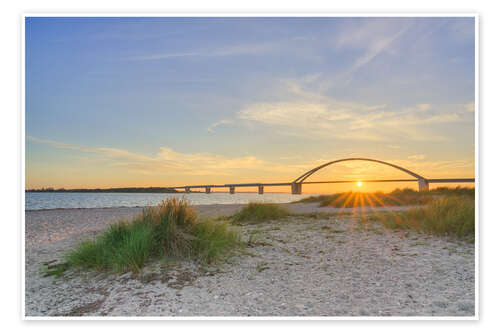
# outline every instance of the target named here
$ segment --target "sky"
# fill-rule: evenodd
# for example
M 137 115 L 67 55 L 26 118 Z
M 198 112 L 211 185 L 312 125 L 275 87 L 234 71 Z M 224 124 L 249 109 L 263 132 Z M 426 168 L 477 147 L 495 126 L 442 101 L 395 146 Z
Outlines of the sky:
M 26 188 L 96 188 L 142 186 L 168 186 L 257 182 L 290 182 L 306 171 L 325 162 L 352 157 L 374 158 L 396 164 L 429 178 L 457 178 L 474 177 L 475 47 L 474 17 L 364 17 L 198 18 L 98 17 L 89 18 L 27 17 L 25 24 L 25 164 Z M 411 177 L 396 169 L 368 162 L 338 163 L 313 175 L 307 180 L 407 179 Z M 356 184 L 341 185 L 308 185 L 303 187 L 303 192 L 320 193 L 348 190 Z M 395 187 L 417 187 L 412 183 L 363 184 L 364 190 L 389 190 Z M 287 188 L 273 188 L 272 191 L 291 191 Z

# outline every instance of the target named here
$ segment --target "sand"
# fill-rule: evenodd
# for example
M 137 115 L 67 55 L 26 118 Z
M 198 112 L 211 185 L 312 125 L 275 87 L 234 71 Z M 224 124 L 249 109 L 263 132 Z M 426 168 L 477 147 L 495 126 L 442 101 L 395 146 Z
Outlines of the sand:
M 41 271 L 44 262 L 58 260 L 81 240 L 93 237 L 108 225 L 122 218 L 132 218 L 141 208 L 104 208 L 100 209 L 62 209 L 35 211 L 27 211 L 25 215 L 26 244 L 25 261 L 25 312 L 27 316 L 294 316 L 474 316 L 475 310 L 474 244 L 462 242 L 454 239 L 424 235 L 413 232 L 397 232 L 385 229 L 376 222 L 365 228 L 358 223 L 359 214 L 318 218 L 292 217 L 257 225 L 239 227 L 248 245 L 244 252 L 217 266 L 203 267 L 191 262 L 166 262 L 150 264 L 140 275 L 67 272 L 63 278 L 44 277 Z M 207 205 L 197 206 L 200 216 L 207 217 L 232 214 L 243 205 Z M 320 208 L 313 204 L 282 204 L 296 213 L 321 212 L 338 212 L 337 208 Z M 380 209 L 406 209 L 407 207 L 385 208 Z

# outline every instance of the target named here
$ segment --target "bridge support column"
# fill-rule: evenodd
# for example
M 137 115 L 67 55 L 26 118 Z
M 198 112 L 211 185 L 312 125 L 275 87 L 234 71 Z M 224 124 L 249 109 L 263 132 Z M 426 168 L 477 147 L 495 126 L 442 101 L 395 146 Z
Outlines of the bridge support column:
M 418 179 L 419 191 L 419 192 L 428 191 L 429 189 L 429 182 L 426 180 L 428 179 L 420 178 Z
M 264 187 L 263 185 L 259 185 L 258 188 L 258 193 L 262 195 L 263 193 L 264 195 Z
M 206 194 L 210 194 L 211 192 L 211 187 L 205 187 L 205 192 Z
M 235 186 L 230 186 L 229 189 L 229 193 L 231 194 L 235 194 Z
M 292 183 L 291 186 L 291 190 L 292 194 L 301 194 L 302 190 L 302 183 Z

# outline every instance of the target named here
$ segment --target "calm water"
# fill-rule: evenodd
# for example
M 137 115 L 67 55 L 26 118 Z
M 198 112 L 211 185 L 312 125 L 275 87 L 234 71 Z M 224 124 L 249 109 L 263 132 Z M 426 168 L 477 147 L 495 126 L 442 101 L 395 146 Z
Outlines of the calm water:
M 212 193 L 207 195 L 203 193 L 177 194 L 155 193 L 34 193 L 30 192 L 25 194 L 25 210 L 33 210 L 63 208 L 91 208 L 114 207 L 137 207 L 155 205 L 168 198 L 173 197 L 184 197 L 194 205 L 219 204 L 245 204 L 252 201 L 263 202 L 284 203 L 298 200 L 305 197 L 311 196 L 312 194 L 295 195 L 276 193 L 269 193 L 261 195 L 257 193 L 237 193 L 232 195 L 228 193 Z

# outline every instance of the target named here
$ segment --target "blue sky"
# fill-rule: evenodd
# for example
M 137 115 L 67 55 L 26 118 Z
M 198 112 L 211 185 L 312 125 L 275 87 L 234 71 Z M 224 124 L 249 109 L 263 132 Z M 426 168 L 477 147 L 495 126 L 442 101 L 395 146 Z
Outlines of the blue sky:
M 142 18 L 69 18 L 33 17 L 26 20 L 26 187 L 168 186 L 210 182 L 289 180 L 323 161 L 356 156 L 370 157 L 399 163 L 429 177 L 474 176 L 474 18 Z M 345 176 L 380 178 L 380 169 L 361 164 L 325 171 L 325 177 L 336 178 L 335 170 Z

